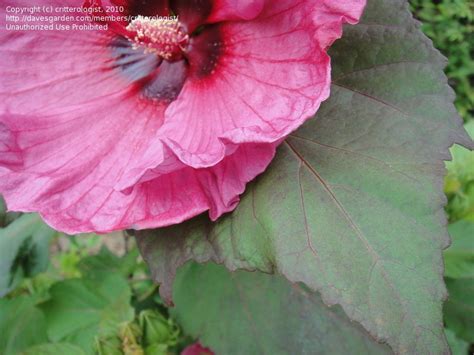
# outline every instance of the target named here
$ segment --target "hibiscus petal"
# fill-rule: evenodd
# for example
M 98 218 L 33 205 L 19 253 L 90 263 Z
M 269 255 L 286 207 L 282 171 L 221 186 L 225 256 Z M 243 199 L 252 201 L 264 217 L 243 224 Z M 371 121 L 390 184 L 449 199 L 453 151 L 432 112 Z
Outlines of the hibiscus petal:
M 154 228 L 179 223 L 209 209 L 211 218 L 214 220 L 223 213 L 233 210 L 239 200 L 238 195 L 244 191 L 246 183 L 265 170 L 274 155 L 275 145 L 241 145 L 235 153 L 211 169 L 196 170 L 188 167 L 135 186 L 127 195 L 111 188 L 100 176 L 107 177 L 112 169 L 112 175 L 116 171 L 113 162 L 104 165 L 97 174 L 87 174 L 83 180 L 69 186 L 70 176 L 63 176 L 63 190 L 48 191 L 39 198 L 34 198 L 48 186 L 50 177 L 35 176 L 29 181 L 26 172 L 2 174 L 0 169 L 1 186 L 8 203 L 12 201 L 13 208 L 25 211 L 40 211 L 42 216 L 52 227 L 70 234 L 93 231 L 106 233 L 114 230 Z M 55 181 L 54 187 L 61 187 L 59 181 Z M 21 206 L 23 201 L 27 206 Z
M 216 0 L 213 7 L 212 11 L 206 20 L 206 22 L 213 23 L 222 21 L 235 20 L 249 20 L 253 19 L 259 15 L 263 9 L 266 1 L 264 0 Z
M 213 23 L 231 20 L 249 20 L 257 17 L 264 7 L 265 0 L 182 0 L 172 0 L 171 5 L 174 12 L 179 16 L 179 20 L 185 25 L 189 32 L 193 32 L 199 25 L 206 23 Z
M 325 50 L 328 44 L 340 36 L 343 22 L 354 20 L 364 7 L 365 1 L 346 1 L 341 5 L 329 6 L 330 1 L 298 1 L 287 0 L 268 3 L 258 17 L 251 21 L 229 22 L 217 25 L 221 40 L 220 51 L 214 67 L 207 77 L 193 79 L 186 82 L 180 95 L 165 111 L 165 122 L 162 128 L 163 140 L 185 164 L 198 168 L 214 165 L 235 149 L 234 145 L 249 142 L 275 142 L 290 133 L 316 112 L 321 102 L 329 96 L 330 82 L 330 60 Z M 319 42 L 318 34 L 323 37 Z
M 11 32 L 2 31 L 1 36 L 2 61 L 0 65 L 0 74 L 2 78 L 0 85 L 0 130 L 1 134 L 0 159 L 2 170 L 0 189 L 6 195 L 9 208 L 24 211 L 41 210 L 43 205 L 51 205 L 53 198 L 58 209 L 68 204 L 73 196 L 64 197 L 69 187 L 83 183 L 100 183 L 112 187 L 135 153 L 135 161 L 161 125 L 163 108 L 134 95 L 129 79 L 120 73 L 109 46 L 110 38 L 106 33 L 84 31 L 66 32 L 45 31 Z
M 330 0 L 321 0 L 317 2 L 315 11 L 312 13 L 314 22 L 316 26 L 315 40 L 318 42 L 321 48 L 326 49 L 338 38 L 340 38 L 342 34 L 342 22 L 353 24 L 357 23 L 363 12 L 367 0 L 340 0 L 336 1 Z
M 116 154 L 125 169 L 130 153 L 147 148 L 147 143 L 156 133 L 162 122 L 163 107 L 142 99 L 136 92 L 129 79 L 121 74 L 109 43 L 112 39 L 105 33 L 80 31 L 68 32 L 50 32 L 32 32 L 5 34 L 2 43 L 3 61 L 0 68 L 3 80 L 0 89 L 2 101 L 1 122 L 12 131 L 22 152 L 24 167 L 29 173 L 44 174 L 68 167 L 72 177 L 75 171 L 70 164 L 81 173 L 81 165 L 98 160 L 103 156 L 112 158 Z
M 0 166 L 8 166 L 12 169 L 19 169 L 22 164 L 22 160 L 21 151 L 17 144 L 14 136 L 10 130 L 4 124 L 0 122 Z

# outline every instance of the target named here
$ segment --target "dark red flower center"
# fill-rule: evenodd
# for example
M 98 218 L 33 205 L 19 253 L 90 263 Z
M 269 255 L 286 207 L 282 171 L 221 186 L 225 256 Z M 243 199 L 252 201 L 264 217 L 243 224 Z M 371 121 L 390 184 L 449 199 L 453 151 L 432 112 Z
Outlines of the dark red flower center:
M 109 23 L 109 29 L 113 34 L 113 39 L 110 44 L 111 54 L 115 62 L 115 66 L 120 72 L 131 84 L 132 92 L 159 103 L 169 103 L 177 98 L 186 80 L 191 79 L 201 80 L 212 75 L 215 70 L 222 52 L 223 43 L 219 24 L 206 24 L 205 21 L 211 12 L 213 4 L 211 0 L 127 0 L 114 0 L 119 5 L 123 5 L 125 9 L 123 15 L 130 15 L 132 20 L 127 23 Z M 88 6 L 98 6 L 96 0 L 88 0 Z

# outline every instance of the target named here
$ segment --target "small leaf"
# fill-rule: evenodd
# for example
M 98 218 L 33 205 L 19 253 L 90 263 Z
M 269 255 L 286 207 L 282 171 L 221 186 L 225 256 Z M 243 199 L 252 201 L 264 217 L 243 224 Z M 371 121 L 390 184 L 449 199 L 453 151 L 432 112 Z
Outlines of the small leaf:
M 443 251 L 449 244 L 444 211 L 445 197 L 443 193 L 444 161 L 450 158 L 449 147 L 456 142 L 473 147 L 452 104 L 454 97 L 443 72 L 445 60 L 422 33 L 408 10 L 405 0 L 370 0 L 360 25 L 346 27 L 343 37 L 331 48 L 333 84 L 330 98 L 321 107 L 316 117 L 286 139 L 269 169 L 247 188 L 237 209 L 214 223 L 202 216 L 177 226 L 136 233 L 140 247 L 165 298 L 170 298 L 172 281 L 178 268 L 190 260 L 201 262 L 212 261 L 223 264 L 230 270 L 245 269 L 279 273 L 292 282 L 302 282 L 315 291 L 319 291 L 326 304 L 340 304 L 350 319 L 360 322 L 377 340 L 388 342 L 396 353 L 443 353 L 448 351 L 442 320 L 442 301 L 447 297 L 443 277 Z
M 5 202 L 1 195 L 0 198 L 0 228 L 4 228 L 7 226 L 16 219 L 21 216 L 21 212 L 7 212 L 7 207 Z
M 458 337 L 470 343 L 474 343 L 474 278 L 453 279 L 447 278 L 446 281 L 449 293 L 449 297 L 444 306 L 445 320 L 447 327 L 454 331 Z
M 449 329 L 446 329 L 445 331 L 449 345 L 451 349 L 452 355 L 467 355 L 468 353 L 469 347 L 469 343 L 468 343 L 463 340 L 458 338 L 455 333 Z
M 147 355 L 169 355 L 170 353 L 168 350 L 168 346 L 165 344 L 152 344 L 146 348 L 144 354 Z
M 13 299 L 0 299 L 0 349 L 2 355 L 15 355 L 27 348 L 33 345 L 42 343 L 48 341 L 46 331 L 46 323 L 44 315 L 35 305 L 35 299 L 25 296 L 21 296 Z
M 86 353 L 79 347 L 73 344 L 65 343 L 48 343 L 34 346 L 20 353 L 20 355 L 86 355 Z
M 121 339 L 117 336 L 112 336 L 105 338 L 96 338 L 94 345 L 94 353 L 100 355 L 123 355 Z
M 120 338 L 123 351 L 125 354 L 129 354 L 138 355 L 137 351 L 144 352 L 140 344 L 143 334 L 142 328 L 135 322 L 124 323 L 121 327 L 120 332 Z
M 39 216 L 34 214 L 25 214 L 14 221 L 5 228 L 0 230 L 0 298 L 15 287 L 23 277 L 31 277 L 47 269 L 49 261 L 49 241 L 56 232 L 44 224 Z
M 57 283 L 50 289 L 51 299 L 40 306 L 46 314 L 48 335 L 54 342 L 65 341 L 80 346 L 84 351 L 92 352 L 95 338 L 105 338 L 118 335 L 120 323 L 133 320 L 135 310 L 130 306 L 131 292 L 130 287 L 124 278 L 114 273 L 101 280 L 81 279 L 72 279 Z
M 200 265 L 196 264 L 188 264 L 179 270 L 174 289 L 174 300 L 176 305 L 172 312 L 187 333 L 198 338 L 202 344 L 208 347 L 217 354 L 272 354 L 378 354 L 390 353 L 389 348 L 376 343 L 362 328 L 352 323 L 338 306 L 331 308 L 326 307 L 318 295 L 297 284 L 291 285 L 281 277 L 255 272 L 251 273 L 240 271 L 231 274 L 221 266 L 213 264 Z
M 148 309 L 141 312 L 139 316 L 139 323 L 143 331 L 143 341 L 145 346 L 151 345 L 156 343 L 171 346 L 175 346 L 177 343 L 179 333 L 179 329 L 175 323 L 170 319 L 166 319 L 160 312 L 152 309 Z
M 127 277 L 136 269 L 137 259 L 139 255 L 138 251 L 134 249 L 122 257 L 120 257 L 114 254 L 107 248 L 103 246 L 98 254 L 83 258 L 79 263 L 79 268 L 82 274 L 90 278 L 101 278 L 105 275 L 109 275 L 115 273 L 122 275 L 123 277 Z
M 450 225 L 448 229 L 452 239 L 452 245 L 444 252 L 445 262 L 445 276 L 452 278 L 469 278 L 474 279 L 474 222 L 462 220 Z
M 452 222 L 462 219 L 474 222 L 474 152 L 457 145 L 451 147 L 451 152 L 453 156 L 453 160 L 446 163 L 448 171 L 445 181 L 445 191 L 448 197 L 449 201 L 447 208 L 448 213 Z M 474 139 L 474 121 L 470 121 L 464 126 L 469 134 Z
M 474 181 L 474 152 L 460 146 L 456 145 L 451 148 L 451 153 L 453 157 L 453 160 L 446 163 L 448 169 L 449 175 L 454 175 L 460 180 L 464 182 Z M 465 128 L 471 138 L 474 139 L 474 121 L 471 121 L 465 124 Z

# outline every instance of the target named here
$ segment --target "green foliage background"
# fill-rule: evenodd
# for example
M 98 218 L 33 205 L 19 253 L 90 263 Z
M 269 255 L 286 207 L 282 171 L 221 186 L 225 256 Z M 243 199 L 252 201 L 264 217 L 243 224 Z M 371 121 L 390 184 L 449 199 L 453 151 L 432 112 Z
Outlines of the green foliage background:
M 101 237 L 95 235 L 67 237 L 59 234 L 45 226 L 37 216 L 5 213 L 4 204 L 0 201 L 0 298 L 0 353 L 5 354 L 135 354 L 176 354 L 194 340 L 184 334 L 163 303 L 144 263 L 141 259 L 132 240 L 125 236 L 114 236 L 125 239 L 128 252 L 123 256 L 118 256 L 102 245 Z M 467 354 L 474 341 L 474 303 L 474 153 L 460 147 L 452 147 L 453 161 L 447 164 L 448 172 L 445 189 L 449 201 L 447 208 L 453 245 L 445 251 L 446 282 L 451 295 L 445 306 L 446 334 L 454 354 Z M 474 138 L 474 60 L 474 2 L 467 0 L 410 0 L 413 12 L 423 23 L 423 29 L 449 60 L 446 70 L 450 83 L 457 93 L 456 105 L 465 122 L 466 129 Z M 63 247 L 54 249 L 67 238 L 68 242 Z
M 465 121 L 473 120 L 474 111 L 474 2 L 469 0 L 410 0 L 414 14 L 423 23 L 422 28 L 426 35 L 432 39 L 436 48 L 438 48 L 449 60 L 446 72 L 451 86 L 455 89 L 457 96 L 455 104 L 458 110 Z

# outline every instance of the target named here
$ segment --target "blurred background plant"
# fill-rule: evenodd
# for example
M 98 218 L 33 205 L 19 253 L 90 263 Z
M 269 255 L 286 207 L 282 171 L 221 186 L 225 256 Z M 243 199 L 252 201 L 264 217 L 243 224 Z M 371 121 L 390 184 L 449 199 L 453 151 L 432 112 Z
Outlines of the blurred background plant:
M 448 173 L 445 179 L 445 192 L 448 198 L 446 209 L 449 221 L 448 230 L 451 236 L 452 244 L 444 253 L 445 261 L 445 279 L 449 293 L 449 297 L 444 306 L 444 314 L 446 330 L 446 334 L 454 355 L 464 355 L 474 353 L 474 241 L 474 152 L 459 146 L 455 146 L 450 149 L 454 160 L 446 163 Z M 464 126 L 474 140 L 474 121 L 472 120 Z
M 176 354 L 195 341 L 184 334 L 163 303 L 132 238 L 120 232 L 104 236 L 92 235 L 66 236 L 51 229 L 43 223 L 37 215 L 5 212 L 5 206 L 0 197 L 0 353 L 6 355 L 20 354 L 33 355 L 42 354 L 155 355 Z M 474 333 L 474 210 L 474 153 L 456 145 L 452 149 L 453 161 L 447 163 L 448 172 L 445 184 L 445 191 L 449 201 L 446 209 L 449 219 L 449 229 L 453 243 L 445 252 L 446 282 L 450 295 L 444 309 L 447 338 L 455 355 L 473 353 Z M 474 2 L 463 0 L 410 0 L 414 15 L 423 22 L 423 30 L 450 60 L 446 70 L 451 84 L 457 93 L 456 104 L 465 121 L 466 130 L 474 137 L 473 105 L 474 101 L 473 85 L 474 65 L 473 60 L 473 14 Z
M 474 0 L 409 0 L 415 17 L 419 19 L 422 23 L 422 28 L 426 35 L 432 39 L 436 48 L 438 48 L 449 60 L 446 70 L 450 85 L 455 89 L 456 95 L 456 99 L 455 103 L 459 112 L 465 121 L 472 120 L 474 116 Z
M 104 236 L 90 235 L 68 236 L 56 232 L 45 225 L 36 214 L 8 214 L 3 207 L 0 211 L 0 218 L 3 222 L 0 234 L 0 354 L 89 354 L 112 355 L 118 354 L 141 355 L 155 355 L 176 354 L 193 341 L 181 332 L 180 328 L 170 316 L 158 293 L 158 287 L 152 282 L 147 268 L 140 256 L 133 239 L 121 233 Z

